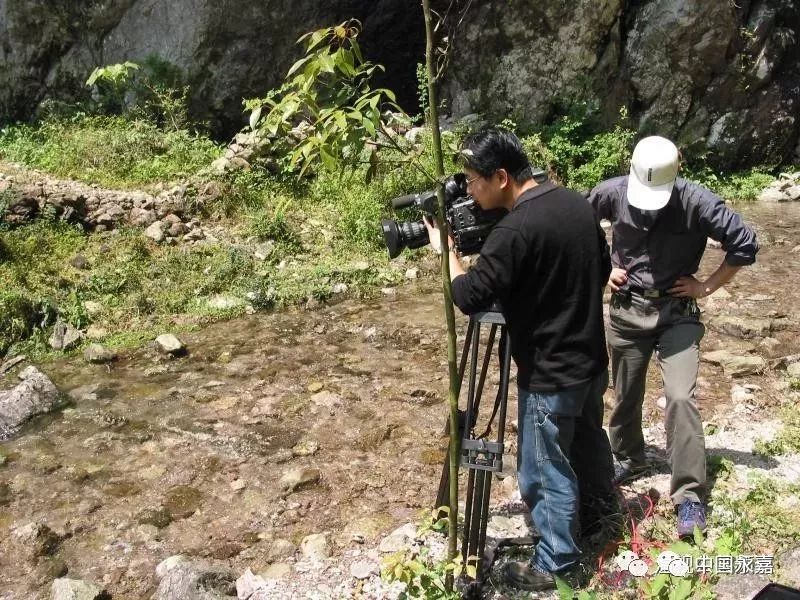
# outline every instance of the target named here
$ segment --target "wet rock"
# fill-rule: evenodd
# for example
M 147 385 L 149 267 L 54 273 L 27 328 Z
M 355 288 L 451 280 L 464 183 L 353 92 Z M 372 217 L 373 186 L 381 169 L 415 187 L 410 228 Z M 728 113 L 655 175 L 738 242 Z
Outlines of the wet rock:
M 156 576 L 159 580 L 163 578 L 172 570 L 180 565 L 185 564 L 190 562 L 190 558 L 185 555 L 174 555 L 165 559 L 156 566 Z
M 65 562 L 61 559 L 57 557 L 48 557 L 40 560 L 35 569 L 33 576 L 34 581 L 41 586 L 45 586 L 50 585 L 56 579 L 65 576 L 68 572 L 68 568 Z
M 763 575 L 745 574 L 739 574 L 735 575 L 723 575 L 714 587 L 713 593 L 716 600 L 749 600 L 755 597 L 758 592 L 769 583 L 769 578 Z
M 51 600 L 110 600 L 110 596 L 98 586 L 86 581 L 64 578 L 54 580 L 51 589 Z
M 416 526 L 410 523 L 398 528 L 380 542 L 379 550 L 384 553 L 397 552 L 406 550 L 411 547 L 416 537 Z
M 279 580 L 288 578 L 293 573 L 293 569 L 291 564 L 283 563 L 275 563 L 268 566 L 258 574 L 263 578 L 268 579 Z
M 183 223 L 179 221 L 171 224 L 167 233 L 171 237 L 178 237 L 182 235 L 188 231 L 186 227 Z
M 734 404 L 738 404 L 750 402 L 755 400 L 755 396 L 750 389 L 739 385 L 734 385 L 731 390 L 731 400 Z
M 54 532 L 44 523 L 30 523 L 14 530 L 14 535 L 19 542 L 25 549 L 26 554 L 32 559 L 39 557 L 53 555 L 58 549 L 61 542 L 61 537 Z
M 776 325 L 771 320 L 754 318 L 738 317 L 727 315 L 713 317 L 708 324 L 718 332 L 742 338 L 763 337 L 769 334 Z
M 307 536 L 302 540 L 300 548 L 303 556 L 312 560 L 323 560 L 329 557 L 329 551 L 327 537 L 325 534 L 312 534 Z
M 24 362 L 28 358 L 24 355 L 20 355 L 12 358 L 0 364 L 0 376 L 1 376 L 8 372 L 20 363 Z
M 329 391 L 320 391 L 312 396 L 311 400 L 314 405 L 330 409 L 334 408 L 342 404 L 342 398 L 338 395 Z
M 169 570 L 161 580 L 152 600 L 223 600 L 231 598 L 237 598 L 237 594 L 234 573 L 226 569 L 208 566 L 201 563 L 180 563 Z
M 168 526 L 173 520 L 172 515 L 168 509 L 164 507 L 158 508 L 150 508 L 142 510 L 136 517 L 136 523 L 152 525 L 160 529 Z
M 154 211 L 138 207 L 135 207 L 131 209 L 129 216 L 129 220 L 131 224 L 137 227 L 146 227 L 152 224 L 157 220 Z
M 361 433 L 355 443 L 356 447 L 364 451 L 368 451 L 377 449 L 383 441 L 389 439 L 391 433 L 396 427 L 393 425 L 376 425 L 370 427 L 365 431 Z
M 0 507 L 10 503 L 12 496 L 11 490 L 10 486 L 6 483 L 0 481 Z
M 352 564 L 350 568 L 350 572 L 351 576 L 357 579 L 366 579 L 375 574 L 379 574 L 379 566 L 375 561 L 358 561 Z
M 101 364 L 111 362 L 117 359 L 117 353 L 99 344 L 92 344 L 84 351 L 84 357 L 87 362 L 97 364 Z
M 292 454 L 297 457 L 308 456 L 314 455 L 318 451 L 319 447 L 319 443 L 314 440 L 302 440 L 292 448 Z
M 55 386 L 49 378 L 33 366 L 29 366 L 20 373 L 19 377 L 23 382 L 10 390 L 0 391 L 0 440 L 7 438 L 16 433 L 24 422 L 34 416 L 52 411 L 60 405 L 61 397 Z
M 195 488 L 189 486 L 181 485 L 172 488 L 168 490 L 162 502 L 162 506 L 167 510 L 173 519 L 180 519 L 187 518 L 196 512 L 202 502 L 203 496 L 201 492 Z
M 66 323 L 59 318 L 54 327 L 54 329 L 48 341 L 50 347 L 54 350 L 59 350 L 68 351 L 79 345 L 83 337 L 82 333 L 70 324 Z
M 788 585 L 795 587 L 800 587 L 800 547 L 785 551 L 776 558 L 782 575 Z
M 738 356 L 731 353 L 726 350 L 719 350 L 712 352 L 702 354 L 702 360 L 722 367 L 725 375 L 735 377 L 761 373 L 766 369 L 767 363 L 761 356 Z
M 267 550 L 266 560 L 270 562 L 276 562 L 293 556 L 297 549 L 295 545 L 289 541 L 284 539 L 276 539 L 271 543 L 268 552 Z
M 229 540 L 218 540 L 213 544 L 208 552 L 208 556 L 215 559 L 222 560 L 226 560 L 234 557 L 240 554 L 245 548 L 241 543 Z
M 245 305 L 246 301 L 240 298 L 224 295 L 216 295 L 208 300 L 208 306 L 217 310 L 229 310 L 241 307 Z
M 157 243 L 163 242 L 165 238 L 164 227 L 163 223 L 160 221 L 155 221 L 145 229 L 144 234 L 147 237 Z
M 760 341 L 758 345 L 771 356 L 774 356 L 775 352 L 781 347 L 781 343 L 778 339 L 771 337 L 766 337 Z
M 294 491 L 308 485 L 316 484 L 321 479 L 321 474 L 319 470 L 314 468 L 299 468 L 290 471 L 284 474 L 280 481 L 283 490 Z
M 762 294 L 756 294 L 748 296 L 745 300 L 753 302 L 770 302 L 775 300 L 775 296 Z
M 157 337 L 155 341 L 158 348 L 162 353 L 174 356 L 178 356 L 183 354 L 186 352 L 186 348 L 182 341 L 172 334 L 162 334 Z
M 77 269 L 82 270 L 88 269 L 89 265 L 88 261 L 85 256 L 79 254 L 75 256 L 70 260 L 70 265 Z

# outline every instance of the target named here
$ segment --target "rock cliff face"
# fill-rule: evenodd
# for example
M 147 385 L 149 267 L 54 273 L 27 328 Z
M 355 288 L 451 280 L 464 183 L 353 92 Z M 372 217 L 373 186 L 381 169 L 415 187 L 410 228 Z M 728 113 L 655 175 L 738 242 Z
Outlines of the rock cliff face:
M 548 117 L 556 100 L 596 100 L 610 124 L 624 104 L 643 133 L 661 133 L 726 168 L 798 160 L 800 79 L 800 4 L 794 0 L 577 0 L 570 2 L 550 0 L 435 0 L 453 15 L 467 14 L 450 36 L 452 53 L 443 95 L 455 116 L 479 111 L 498 118 L 510 116 L 520 123 L 537 124 Z M 335 0 L 330 2 L 226 0 L 88 0 L 56 3 L 43 0 L 0 0 L 0 119 L 27 119 L 44 98 L 84 95 L 83 82 L 95 66 L 156 55 L 182 68 L 190 85 L 193 116 L 208 119 L 221 134 L 229 134 L 243 124 L 240 101 L 276 86 L 292 61 L 300 54 L 295 39 L 308 30 L 356 16 L 364 23 L 363 44 L 370 59 L 387 65 L 387 79 L 407 108 L 413 109 L 416 94 L 415 65 L 422 59 L 424 32 L 418 3 L 405 0 Z
M 415 65 L 425 51 L 421 10 L 409 10 L 406 0 L 339 0 L 328 2 L 293 0 L 82 0 L 53 2 L 49 0 L 0 0 L 0 120 L 28 118 L 44 98 L 87 97 L 84 81 L 95 67 L 129 60 L 140 61 L 153 54 L 181 69 L 191 89 L 190 99 L 193 116 L 207 120 L 218 133 L 229 134 L 247 123 L 242 113 L 242 98 L 261 95 L 280 84 L 287 69 L 301 55 L 296 39 L 308 31 L 356 17 L 363 23 L 362 44 L 373 61 L 391 65 L 391 86 L 400 93 L 400 101 L 413 106 L 416 93 Z
M 708 158 L 720 166 L 733 167 L 797 159 L 800 124 L 800 4 L 792 0 L 717 1 L 699 0 L 579 0 L 571 2 L 513 0 L 477 3 L 454 39 L 453 60 L 445 92 L 456 115 L 481 110 L 497 116 L 512 115 L 519 122 L 536 122 L 546 118 L 555 100 L 582 98 L 598 101 L 610 123 L 622 105 L 627 106 L 641 133 L 657 133 L 676 139 L 682 146 L 708 152 Z

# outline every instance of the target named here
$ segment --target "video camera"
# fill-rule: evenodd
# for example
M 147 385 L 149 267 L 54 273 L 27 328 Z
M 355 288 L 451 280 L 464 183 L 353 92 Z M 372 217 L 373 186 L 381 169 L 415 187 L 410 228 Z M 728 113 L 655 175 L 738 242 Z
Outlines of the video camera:
M 466 176 L 461 172 L 447 178 L 444 185 L 445 199 L 445 215 L 459 253 L 463 255 L 478 253 L 493 226 L 507 213 L 504 209 L 484 210 L 479 207 L 472 197 L 467 194 Z M 397 257 L 404 248 L 418 248 L 429 244 L 427 232 L 423 221 L 408 221 L 382 220 L 383 237 L 391 259 Z M 399 209 L 414 207 L 418 208 L 430 218 L 435 218 L 437 214 L 437 199 L 435 191 L 426 191 L 421 193 L 402 196 L 391 200 L 392 208 Z
M 444 185 L 445 205 L 445 218 L 448 224 L 457 249 L 462 256 L 478 253 L 492 228 L 508 212 L 504 209 L 483 210 L 467 192 L 466 176 L 461 172 L 447 178 Z M 429 243 L 427 232 L 423 221 L 406 221 L 382 220 L 382 230 L 385 244 L 391 258 L 397 257 L 404 248 L 419 248 Z M 434 191 L 426 191 L 421 193 L 402 196 L 390 201 L 394 209 L 417 207 L 431 219 L 437 216 L 437 199 Z M 532 168 L 532 177 L 540 184 L 547 179 L 546 173 L 540 169 Z

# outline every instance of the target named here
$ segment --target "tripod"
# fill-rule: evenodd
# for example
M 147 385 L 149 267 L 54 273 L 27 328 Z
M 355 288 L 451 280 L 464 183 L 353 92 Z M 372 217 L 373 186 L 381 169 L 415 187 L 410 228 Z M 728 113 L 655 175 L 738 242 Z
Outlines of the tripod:
M 459 367 L 459 393 L 462 386 L 468 356 L 470 360 L 466 411 L 459 410 L 458 437 L 461 441 L 459 454 L 461 458 L 460 466 L 468 468 L 468 480 L 466 496 L 464 526 L 462 536 L 461 554 L 465 562 L 471 557 L 478 557 L 476 580 L 482 579 L 489 502 L 493 473 L 501 471 L 504 446 L 504 434 L 511 356 L 505 318 L 494 306 L 492 310 L 470 316 Z M 479 413 L 481 398 L 498 329 L 500 334 L 498 348 L 500 364 L 500 380 L 492 414 L 483 433 L 476 436 L 475 427 Z M 445 459 L 436 500 L 436 507 L 449 505 L 449 459 Z M 477 369 L 481 330 L 481 325 L 491 325 L 479 375 Z M 497 434 L 494 440 L 488 439 L 498 412 Z

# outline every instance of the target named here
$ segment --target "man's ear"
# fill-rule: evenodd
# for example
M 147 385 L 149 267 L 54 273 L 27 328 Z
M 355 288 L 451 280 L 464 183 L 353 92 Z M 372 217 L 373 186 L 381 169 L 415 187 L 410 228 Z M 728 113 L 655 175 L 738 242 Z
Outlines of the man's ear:
M 504 189 L 508 187 L 509 183 L 509 177 L 508 173 L 505 169 L 501 168 L 496 171 L 499 178 L 498 182 L 501 188 Z

